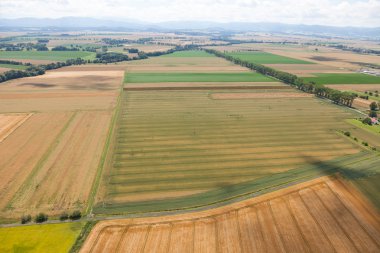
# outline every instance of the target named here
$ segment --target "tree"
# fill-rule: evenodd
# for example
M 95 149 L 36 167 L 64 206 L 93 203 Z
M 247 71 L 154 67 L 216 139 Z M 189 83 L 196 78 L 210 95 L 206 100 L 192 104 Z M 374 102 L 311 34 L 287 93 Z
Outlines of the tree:
M 376 118 L 377 116 L 377 115 L 376 111 L 370 111 L 369 113 L 369 117 L 373 117 Z
M 32 219 L 31 215 L 23 215 L 21 218 L 21 224 L 25 224 L 30 222 Z
M 369 106 L 371 111 L 374 111 L 378 109 L 378 104 L 376 102 L 372 102 Z
M 77 220 L 81 218 L 81 212 L 77 210 L 76 211 L 72 211 L 74 212 L 68 217 L 72 220 Z
M 43 213 L 38 213 L 40 214 L 36 215 L 35 220 L 36 223 L 42 223 L 48 220 L 48 215 L 47 215 Z
M 69 217 L 68 213 L 64 212 L 60 215 L 59 219 L 62 221 L 64 221 L 68 219 Z

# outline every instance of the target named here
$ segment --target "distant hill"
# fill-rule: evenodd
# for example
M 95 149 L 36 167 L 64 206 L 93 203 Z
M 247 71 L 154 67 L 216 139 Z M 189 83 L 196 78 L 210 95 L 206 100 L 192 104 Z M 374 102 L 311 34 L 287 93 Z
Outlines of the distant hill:
M 27 30 L 32 28 L 45 30 L 46 29 L 52 30 L 85 29 L 102 29 L 126 31 L 147 31 L 151 30 L 160 31 L 208 30 L 209 31 L 226 31 L 243 32 L 247 31 L 260 32 L 287 33 L 317 34 L 322 35 L 356 37 L 365 37 L 380 38 L 380 27 L 373 28 L 363 27 L 340 27 L 330 26 L 294 24 L 270 23 L 237 22 L 223 23 L 203 21 L 175 21 L 156 23 L 149 23 L 133 20 L 109 20 L 92 18 L 76 17 L 65 17 L 56 19 L 46 18 L 28 18 L 8 19 L 0 18 L 0 30 Z

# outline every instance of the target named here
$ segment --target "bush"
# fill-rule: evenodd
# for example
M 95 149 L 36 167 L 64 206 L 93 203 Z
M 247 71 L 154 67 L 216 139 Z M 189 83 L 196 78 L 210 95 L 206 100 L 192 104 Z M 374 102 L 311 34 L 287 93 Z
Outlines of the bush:
M 59 219 L 62 221 L 64 221 L 68 219 L 69 217 L 68 213 L 64 212 L 60 215 Z
M 32 219 L 31 215 L 23 215 L 21 218 L 21 224 L 25 224 L 30 222 Z
M 355 141 L 359 141 L 358 140 L 355 136 L 354 139 Z
M 368 143 L 363 141 L 362 143 L 364 146 L 368 146 Z
M 48 220 L 48 215 L 47 215 L 43 213 L 38 213 L 40 214 L 36 215 L 35 220 L 36 223 L 42 223 Z
M 363 125 L 364 124 L 371 125 L 372 123 L 370 118 L 368 117 L 362 120 Z
M 345 131 L 347 132 L 344 132 L 344 136 L 345 135 L 349 137 L 351 136 L 351 133 L 349 131 Z
M 72 211 L 74 212 L 68 217 L 72 220 L 77 220 L 81 218 L 81 212 L 77 210 L 76 211 Z
M 378 106 L 376 102 L 372 102 L 369 106 L 371 111 L 374 111 L 378 109 Z

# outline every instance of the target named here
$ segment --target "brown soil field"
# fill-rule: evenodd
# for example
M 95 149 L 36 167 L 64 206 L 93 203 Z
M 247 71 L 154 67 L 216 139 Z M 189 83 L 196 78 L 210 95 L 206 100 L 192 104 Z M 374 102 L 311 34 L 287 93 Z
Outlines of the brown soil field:
M 353 103 L 353 107 L 361 109 L 365 109 L 365 110 L 369 108 L 369 105 L 374 101 L 359 98 L 355 98 Z
M 8 68 L 0 67 L 0 73 L 3 73 L 12 69 Z
M 284 189 L 225 206 L 209 210 L 191 213 L 157 217 L 102 221 L 97 224 L 90 234 L 80 252 L 232 252 L 380 252 L 380 223 L 379 214 L 369 202 L 355 189 L 342 180 L 334 177 L 323 177 L 311 181 L 288 187 Z
M 303 93 L 287 92 L 283 93 L 279 92 L 272 92 L 270 93 L 215 93 L 211 95 L 211 98 L 216 99 L 251 99 L 256 98 L 254 99 L 261 98 L 296 98 L 311 97 L 314 95 L 310 94 Z
M 310 77 L 314 76 L 313 73 L 352 73 L 351 71 L 345 70 L 340 68 L 318 64 L 266 64 L 264 65 L 273 68 L 290 73 L 303 77 Z
M 377 90 L 380 91 L 380 84 L 340 84 L 338 85 L 326 85 L 327 87 L 343 91 L 355 91 L 362 92 L 369 91 L 373 91 Z
M 97 66 L 73 66 L 75 67 L 63 68 L 58 70 L 50 71 L 44 75 L 13 80 L 3 83 L 0 87 L 0 112 L 31 112 L 35 111 L 42 112 L 62 111 L 83 110 L 106 110 L 114 108 L 125 71 L 118 69 L 122 66 L 117 66 L 117 68 L 111 70 L 103 69 Z M 24 99 L 21 104 L 19 99 Z
M 73 113 L 42 113 L 40 114 L 34 114 L 11 135 L 0 143 L 0 157 L 8 159 L 0 159 L 0 172 L 2 176 L 0 183 L 0 210 L 5 208 L 12 197 L 29 176 L 38 164 L 41 158 L 49 148 L 65 124 Z
M 95 176 L 103 149 L 111 116 L 111 112 L 93 111 L 76 113 L 74 117 L 61 137 L 56 145 L 46 159 L 41 162 L 31 175 L 14 196 L 8 205 L 12 210 L 12 215 L 20 215 L 25 212 L 31 210 L 37 210 L 47 212 L 51 214 L 56 214 L 64 210 L 83 209 L 87 201 L 93 180 Z
M 30 117 L 33 115 L 31 114 L 5 114 L 1 115 L 0 113 L 0 143 L 4 140 L 11 134 L 20 126 Z

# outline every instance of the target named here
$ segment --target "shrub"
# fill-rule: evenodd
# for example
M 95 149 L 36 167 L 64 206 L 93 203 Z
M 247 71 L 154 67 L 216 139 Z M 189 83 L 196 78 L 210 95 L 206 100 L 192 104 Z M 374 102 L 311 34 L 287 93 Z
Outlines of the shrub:
M 81 212 L 77 210 L 75 211 L 73 211 L 71 215 L 68 217 L 72 220 L 77 220 L 81 218 Z
M 60 215 L 59 219 L 62 221 L 64 221 L 68 219 L 69 217 L 68 213 L 64 212 Z
M 36 215 L 35 220 L 36 223 L 42 223 L 48 220 L 48 215 L 47 215 L 43 213 L 38 213 L 40 214 Z
M 355 141 L 359 141 L 358 140 L 355 136 L 354 139 Z
M 370 118 L 368 117 L 362 120 L 363 125 L 364 124 L 371 125 L 372 123 Z
M 21 218 L 21 224 L 25 224 L 30 222 L 32 219 L 31 215 L 23 215 Z
M 349 131 L 345 131 L 347 132 L 344 132 L 344 136 L 345 135 L 349 137 L 351 136 L 351 133 Z
M 368 143 L 363 141 L 362 143 L 364 146 L 368 146 Z

